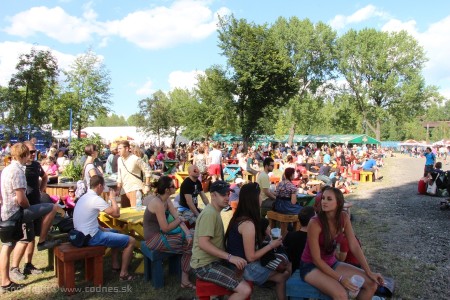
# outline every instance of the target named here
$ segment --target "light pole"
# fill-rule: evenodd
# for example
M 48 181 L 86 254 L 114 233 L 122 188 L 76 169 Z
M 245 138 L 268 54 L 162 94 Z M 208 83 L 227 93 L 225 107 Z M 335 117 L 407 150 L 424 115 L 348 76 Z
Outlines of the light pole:
M 69 108 L 70 115 L 69 128 L 69 145 L 71 142 L 72 126 L 72 108 Z

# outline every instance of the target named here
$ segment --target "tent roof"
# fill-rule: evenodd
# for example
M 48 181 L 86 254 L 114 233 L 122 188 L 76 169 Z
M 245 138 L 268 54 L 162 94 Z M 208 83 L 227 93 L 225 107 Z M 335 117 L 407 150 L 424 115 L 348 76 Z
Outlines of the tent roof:
M 303 142 L 324 143 L 328 143 L 351 144 L 380 144 L 380 141 L 365 134 L 346 134 L 344 135 L 298 135 L 294 136 L 294 142 Z

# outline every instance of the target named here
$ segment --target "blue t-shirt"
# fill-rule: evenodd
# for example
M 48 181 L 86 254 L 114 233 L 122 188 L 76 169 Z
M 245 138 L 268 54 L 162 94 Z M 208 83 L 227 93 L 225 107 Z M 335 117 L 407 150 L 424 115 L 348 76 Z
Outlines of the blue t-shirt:
M 325 154 L 323 159 L 323 163 L 327 163 L 327 164 L 331 162 L 331 158 L 330 154 Z
M 426 163 L 424 164 L 429 165 L 434 165 L 435 159 L 435 154 L 431 152 L 429 153 L 425 153 L 424 155 L 426 159 Z
M 374 159 L 370 159 L 366 161 L 363 166 L 363 170 L 367 170 L 371 169 L 376 166 L 376 161 Z

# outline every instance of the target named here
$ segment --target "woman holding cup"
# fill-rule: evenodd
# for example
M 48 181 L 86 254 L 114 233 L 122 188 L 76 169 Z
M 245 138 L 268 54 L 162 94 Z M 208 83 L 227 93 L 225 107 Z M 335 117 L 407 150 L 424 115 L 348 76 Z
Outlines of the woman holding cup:
M 323 189 L 319 212 L 310 221 L 308 227 L 307 242 L 301 258 L 300 267 L 300 276 L 306 282 L 319 289 L 320 291 L 334 299 L 348 299 L 348 292 L 353 296 L 357 295 L 357 299 L 371 299 L 375 292 L 378 285 L 384 285 L 383 277 L 378 273 L 373 273 L 368 264 L 359 244 L 356 239 L 353 230 L 348 214 L 343 211 L 344 201 L 344 197 L 342 193 L 339 189 L 327 186 Z M 349 244 L 350 249 L 361 265 L 362 269 L 353 266 L 342 262 L 337 262 L 335 257 L 336 241 L 341 234 L 345 234 Z M 353 280 L 354 274 L 362 277 L 363 281 L 360 291 L 358 286 L 362 280 Z
M 291 273 L 291 266 L 282 272 L 275 271 L 261 265 L 260 260 L 265 254 L 277 248 L 282 245 L 282 239 L 277 230 L 272 230 L 270 235 L 278 237 L 272 240 L 267 245 L 263 246 L 264 237 L 262 236 L 260 210 L 260 195 L 261 189 L 257 183 L 249 183 L 242 186 L 239 196 L 239 200 L 237 208 L 230 222 L 225 235 L 226 248 L 230 255 L 237 256 L 246 259 L 248 263 L 244 270 L 243 276 L 245 280 L 252 281 L 257 285 L 261 285 L 269 280 L 275 282 L 277 299 L 285 299 L 285 284 Z

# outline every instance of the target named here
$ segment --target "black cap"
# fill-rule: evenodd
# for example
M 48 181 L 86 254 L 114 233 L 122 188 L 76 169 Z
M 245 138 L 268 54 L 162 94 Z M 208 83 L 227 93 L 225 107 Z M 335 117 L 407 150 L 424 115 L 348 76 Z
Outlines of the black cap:
M 218 180 L 213 183 L 212 184 L 210 188 L 210 192 L 216 192 L 222 195 L 223 195 L 227 194 L 230 190 L 230 186 L 227 182 L 220 180 Z

